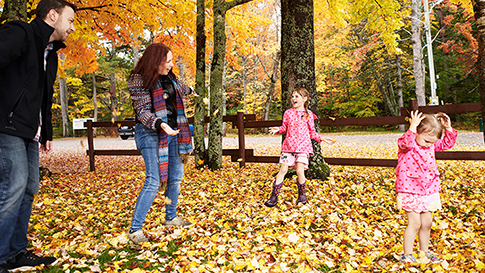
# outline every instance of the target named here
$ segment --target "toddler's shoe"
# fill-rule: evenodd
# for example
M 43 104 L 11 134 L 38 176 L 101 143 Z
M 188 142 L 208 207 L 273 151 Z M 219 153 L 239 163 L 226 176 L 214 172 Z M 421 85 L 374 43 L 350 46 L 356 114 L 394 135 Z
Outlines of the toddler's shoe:
M 410 254 L 406 256 L 403 252 L 403 254 L 401 254 L 400 258 L 400 262 L 403 263 L 416 263 L 417 261 L 417 259 L 412 255 L 414 254 Z
M 432 253 L 433 252 L 428 251 L 426 254 L 426 256 L 430 261 L 432 263 L 440 263 L 441 261 L 437 256 Z

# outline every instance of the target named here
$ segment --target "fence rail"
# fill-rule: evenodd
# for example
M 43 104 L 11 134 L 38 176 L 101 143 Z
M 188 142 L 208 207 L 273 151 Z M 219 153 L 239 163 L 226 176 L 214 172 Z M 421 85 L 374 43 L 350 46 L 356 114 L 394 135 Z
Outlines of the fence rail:
M 449 105 L 428 106 L 418 107 L 416 100 L 409 100 L 409 107 L 400 109 L 400 116 L 386 116 L 372 117 L 350 118 L 337 118 L 333 119 L 325 118 L 318 120 L 320 126 L 371 126 L 407 124 L 406 118 L 411 111 L 418 110 L 425 113 L 434 113 L 438 112 L 453 113 L 461 113 L 480 112 L 481 107 L 481 103 L 469 103 Z M 238 130 L 238 149 L 223 149 L 222 156 L 230 156 L 232 162 L 239 162 L 240 167 L 244 167 L 246 162 L 257 163 L 279 163 L 279 156 L 254 156 L 254 149 L 245 149 L 245 136 L 244 132 L 246 128 L 262 128 L 278 126 L 282 125 L 282 120 L 260 121 L 256 121 L 254 114 L 248 115 L 238 112 L 237 115 L 224 116 L 223 121 L 232 123 Z M 133 156 L 142 154 L 137 150 L 128 150 L 124 149 L 118 150 L 94 150 L 93 127 L 116 127 L 124 125 L 131 126 L 135 125 L 135 121 L 99 122 L 93 122 L 89 119 L 85 124 L 88 134 L 88 150 L 86 151 L 89 158 L 91 171 L 95 171 L 95 156 L 103 155 L 106 156 L 120 155 Z M 331 165 L 373 166 L 380 167 L 395 167 L 397 164 L 397 159 L 365 158 L 338 158 L 324 157 L 325 161 Z M 485 152 L 475 151 L 441 151 L 436 153 L 436 160 L 485 160 Z M 203 122 L 208 123 L 210 120 L 207 116 Z M 189 118 L 189 123 L 193 123 L 193 118 Z

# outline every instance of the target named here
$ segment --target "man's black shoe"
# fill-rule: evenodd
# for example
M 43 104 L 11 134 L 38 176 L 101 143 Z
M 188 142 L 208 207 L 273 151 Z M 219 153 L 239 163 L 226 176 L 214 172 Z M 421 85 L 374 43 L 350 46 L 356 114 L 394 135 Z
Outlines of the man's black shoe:
M 7 264 L 1 264 L 0 267 L 0 273 L 9 273 L 9 271 L 7 269 Z
M 8 263 L 8 269 L 12 272 L 30 271 L 34 269 L 34 267 L 42 264 L 46 265 L 54 265 L 57 263 L 57 259 L 54 257 L 41 257 L 37 256 L 30 251 L 26 251 L 28 252 L 23 252 L 19 253 L 16 257 L 12 259 L 7 261 Z

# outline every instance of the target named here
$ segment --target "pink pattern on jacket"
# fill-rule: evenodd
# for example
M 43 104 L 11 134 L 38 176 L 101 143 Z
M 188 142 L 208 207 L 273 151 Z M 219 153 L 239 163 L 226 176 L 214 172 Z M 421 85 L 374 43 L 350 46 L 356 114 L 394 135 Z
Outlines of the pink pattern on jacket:
M 315 131 L 314 120 L 318 118 L 309 110 L 307 112 L 304 110 L 298 112 L 295 108 L 291 108 L 286 110 L 283 116 L 283 124 L 279 128 L 278 134 L 286 134 L 286 137 L 283 143 L 281 152 L 290 153 L 306 153 L 312 155 L 313 153 L 313 148 L 311 143 L 311 139 L 315 139 L 319 144 L 322 140 L 322 136 Z
M 435 151 L 439 151 L 451 149 L 455 144 L 457 136 L 457 131 L 453 129 L 452 131 L 445 130 L 444 138 L 439 140 L 432 146 L 428 148 L 420 146 L 416 143 L 416 133 L 409 130 L 402 136 L 398 140 L 398 163 L 395 171 L 396 175 L 396 180 L 395 184 L 396 192 L 401 193 L 408 193 L 422 195 L 427 195 L 441 191 L 441 188 L 435 155 Z

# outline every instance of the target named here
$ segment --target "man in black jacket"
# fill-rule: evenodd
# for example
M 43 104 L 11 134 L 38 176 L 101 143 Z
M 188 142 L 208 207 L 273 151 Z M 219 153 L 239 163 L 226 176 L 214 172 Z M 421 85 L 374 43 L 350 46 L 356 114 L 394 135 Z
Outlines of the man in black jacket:
M 40 264 L 50 265 L 56 262 L 55 257 L 40 257 L 27 250 L 28 243 L 27 230 L 33 203 L 33 198 L 39 188 L 39 151 L 50 152 L 52 148 L 52 134 L 51 111 L 53 87 L 56 77 L 58 63 L 57 50 L 65 47 L 64 42 L 73 30 L 76 6 L 64 0 L 40 0 L 36 10 L 36 18 L 30 23 L 15 21 L 7 23 L 0 29 L 0 273 L 10 270 L 28 270 Z

